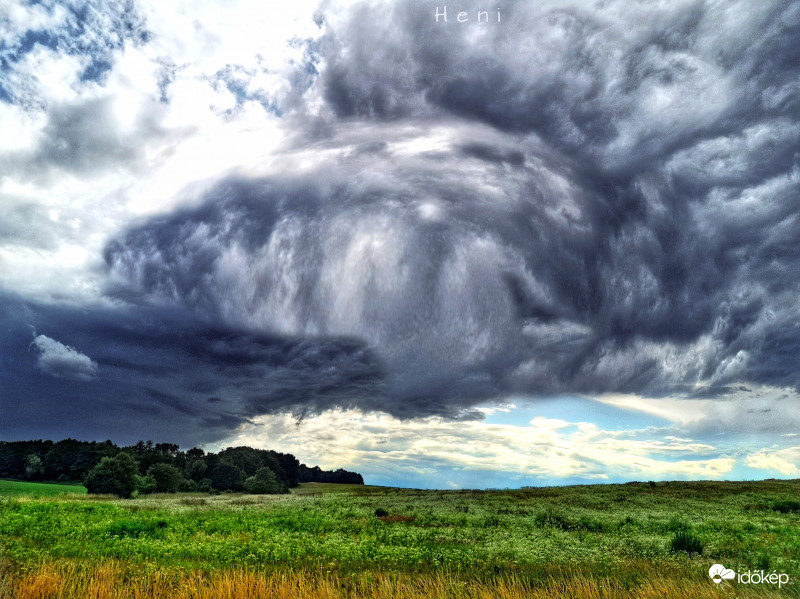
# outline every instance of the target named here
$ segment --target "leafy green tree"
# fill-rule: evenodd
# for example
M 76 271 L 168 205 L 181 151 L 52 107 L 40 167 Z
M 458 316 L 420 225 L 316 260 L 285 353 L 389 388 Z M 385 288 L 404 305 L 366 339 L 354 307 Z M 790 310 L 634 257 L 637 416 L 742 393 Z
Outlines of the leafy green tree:
M 145 475 L 151 465 L 162 463 L 171 464 L 173 460 L 172 456 L 169 452 L 168 448 L 173 446 L 170 444 L 162 444 L 154 445 L 150 439 L 146 442 L 140 440 L 135 445 L 124 447 L 121 450 L 133 456 L 139 464 L 140 474 Z
M 288 493 L 288 488 L 279 481 L 274 471 L 266 467 L 262 467 L 257 471 L 255 475 L 245 479 L 244 487 L 247 492 L 253 494 L 279 494 Z
M 298 474 L 299 482 L 316 482 L 363 485 L 364 483 L 362 475 L 341 469 L 330 471 L 321 470 L 319 466 L 315 466 L 311 469 L 305 465 L 300 464 Z
M 49 449 L 52 445 L 52 441 L 46 441 L 38 440 L 36 441 L 8 442 L 0 441 L 0 478 L 26 478 L 26 469 L 28 466 L 28 456 L 35 455 L 41 458 Z M 0 407 L 0 415 L 3 411 Z
M 244 446 L 228 448 L 221 451 L 219 455 L 221 459 L 234 465 L 242 470 L 246 476 L 253 476 L 259 468 L 269 464 L 264 464 L 262 456 L 259 450 Z
M 157 486 L 157 482 L 154 477 L 149 475 L 143 476 L 137 474 L 135 478 L 135 482 L 136 488 L 139 494 L 151 494 L 156 492 Z
M 278 461 L 279 469 L 273 469 L 280 480 L 289 487 L 298 487 L 298 482 L 299 461 L 294 455 L 290 454 L 280 453 L 273 451 L 266 451 L 266 453 L 274 457 Z M 266 467 L 271 465 L 265 461 Z
M 174 466 L 163 463 L 159 463 L 150 466 L 147 472 L 147 474 L 155 479 L 156 483 L 156 492 L 163 493 L 174 493 L 178 491 L 185 480 L 180 470 Z
M 181 492 L 198 492 L 198 483 L 194 480 L 183 478 L 179 490 Z
M 72 481 L 82 481 L 93 467 L 105 456 L 113 456 L 120 450 L 109 440 L 102 443 L 78 441 L 74 439 L 65 439 L 54 444 L 43 458 L 44 480 Z
M 208 467 L 204 460 L 200 459 L 191 459 L 186 462 L 184 469 L 184 474 L 186 478 L 196 481 L 198 481 L 206 477 L 206 474 Z
M 172 457 L 176 457 L 180 452 L 179 446 L 177 444 L 169 443 L 159 443 L 155 445 L 155 450 L 161 453 Z
M 205 451 L 200 448 L 194 447 L 186 451 L 187 458 L 195 459 L 199 459 L 205 456 Z
M 130 454 L 120 453 L 113 457 L 104 457 L 88 474 L 84 482 L 89 493 L 96 494 L 112 494 L 124 498 L 130 498 L 136 487 L 136 476 L 138 472 L 138 465 L 136 461 Z
M 243 485 L 245 478 L 244 472 L 238 467 L 226 461 L 220 461 L 218 465 L 212 469 L 209 475 L 213 488 L 223 491 L 228 490 L 239 491 L 243 490 Z
M 26 463 L 25 472 L 27 480 L 37 480 L 41 478 L 43 471 L 42 459 L 37 454 L 31 454 L 27 456 Z

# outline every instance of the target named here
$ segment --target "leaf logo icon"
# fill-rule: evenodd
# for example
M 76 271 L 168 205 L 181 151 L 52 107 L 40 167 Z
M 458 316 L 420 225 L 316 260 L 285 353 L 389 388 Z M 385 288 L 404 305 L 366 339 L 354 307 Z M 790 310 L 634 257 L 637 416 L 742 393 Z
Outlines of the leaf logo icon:
M 731 569 L 727 569 L 721 564 L 713 564 L 709 569 L 709 575 L 714 583 L 718 584 L 724 580 L 730 580 L 735 578 L 735 572 Z

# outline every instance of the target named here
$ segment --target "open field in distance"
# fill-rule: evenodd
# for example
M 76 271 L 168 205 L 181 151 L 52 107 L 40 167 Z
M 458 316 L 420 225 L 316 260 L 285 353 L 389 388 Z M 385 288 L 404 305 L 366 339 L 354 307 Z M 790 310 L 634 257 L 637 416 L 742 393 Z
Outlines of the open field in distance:
M 83 485 L 52 483 L 44 483 L 30 482 L 6 480 L 0 479 L 0 497 L 15 496 L 26 495 L 24 496 L 43 497 L 71 494 L 81 494 L 85 495 L 87 491 Z
M 739 596 L 778 597 L 799 596 L 800 564 L 800 481 L 766 481 L 758 482 L 682 482 L 540 488 L 497 491 L 430 491 L 306 483 L 289 496 L 215 495 L 156 495 L 130 500 L 74 495 L 55 497 L 7 496 L 0 498 L 0 592 L 13 599 L 100 597 L 271 597 L 290 599 L 297 597 L 708 597 Z M 716 562 L 738 571 L 757 570 L 787 573 L 791 581 L 785 586 L 734 584 L 729 592 L 709 581 L 708 568 Z

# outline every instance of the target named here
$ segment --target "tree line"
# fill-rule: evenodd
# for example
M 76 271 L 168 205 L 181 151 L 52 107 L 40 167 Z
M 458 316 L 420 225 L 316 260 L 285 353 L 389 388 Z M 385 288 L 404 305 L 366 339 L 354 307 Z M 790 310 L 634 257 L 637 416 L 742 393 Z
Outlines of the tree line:
M 301 482 L 322 482 L 352 484 L 364 484 L 361 474 L 340 469 L 328 471 L 302 464 L 291 454 L 242 446 L 227 448 L 215 454 L 196 447 L 185 451 L 175 444 L 140 441 L 133 445 L 120 447 L 109 441 L 91 442 L 66 439 L 56 442 L 47 440 L 0 442 L 0 477 L 28 481 L 84 484 L 90 493 L 113 494 L 122 497 L 153 493 L 241 491 L 252 493 L 286 493 Z

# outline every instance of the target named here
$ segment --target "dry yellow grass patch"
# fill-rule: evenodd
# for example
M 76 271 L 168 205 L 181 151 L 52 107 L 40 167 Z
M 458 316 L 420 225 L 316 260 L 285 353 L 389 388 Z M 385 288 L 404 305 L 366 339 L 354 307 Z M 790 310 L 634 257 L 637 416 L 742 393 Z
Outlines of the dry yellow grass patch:
M 135 573 L 123 562 L 112 561 L 91 565 L 65 561 L 44 564 L 37 572 L 11 577 L 6 575 L 5 588 L 0 578 L 0 594 L 5 599 L 337 599 L 661 599 L 716 599 L 733 596 L 708 581 L 695 581 L 672 578 L 654 578 L 632 589 L 626 589 L 613 580 L 582 579 L 577 575 L 573 578 L 552 579 L 538 586 L 531 587 L 522 579 L 511 575 L 488 582 L 460 580 L 441 574 L 408 574 L 362 573 L 349 576 L 291 571 L 263 573 L 235 569 L 214 571 L 207 573 L 197 570 L 157 570 Z M 737 589 L 736 597 L 787 597 L 771 589 Z

